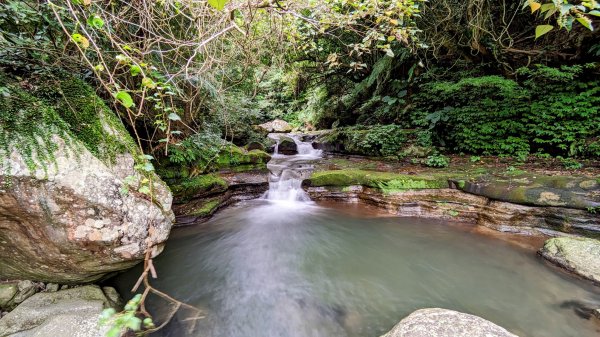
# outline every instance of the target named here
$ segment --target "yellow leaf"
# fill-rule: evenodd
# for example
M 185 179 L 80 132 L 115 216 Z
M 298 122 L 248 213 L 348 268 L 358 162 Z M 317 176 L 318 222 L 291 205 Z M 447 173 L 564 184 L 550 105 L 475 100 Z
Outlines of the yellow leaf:
M 541 8 L 541 4 L 537 2 L 530 2 L 531 13 L 533 13 L 540 9 Z
M 390 20 L 390 22 L 391 24 L 396 26 L 397 24 L 398 26 L 398 20 L 394 19 Z
M 387 41 L 388 39 L 388 42 L 394 41 L 396 37 L 394 36 L 388 36 Z
M 83 5 L 87 6 L 91 4 L 91 0 L 82 0 Z

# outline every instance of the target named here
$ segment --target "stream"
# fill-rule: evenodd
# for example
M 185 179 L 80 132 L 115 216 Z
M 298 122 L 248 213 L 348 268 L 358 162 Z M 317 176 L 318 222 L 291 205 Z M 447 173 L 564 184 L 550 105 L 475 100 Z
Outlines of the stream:
M 472 226 L 423 219 L 390 217 L 363 206 L 340 204 L 323 206 L 312 202 L 301 187 L 302 180 L 310 175 L 312 164 L 322 154 L 296 139 L 300 153 L 294 156 L 274 155 L 268 167 L 271 172 L 269 190 L 261 199 L 248 201 L 222 211 L 202 225 L 174 230 L 164 252 L 155 261 L 159 279 L 153 281 L 155 287 L 186 303 L 205 309 L 206 317 L 200 320 L 190 320 L 190 313 L 180 309 L 166 327 L 152 336 L 193 337 L 376 337 L 386 332 L 405 316 L 420 308 L 439 307 L 473 314 L 491 321 L 522 337 L 598 337 L 600 326 L 579 316 L 575 309 L 582 303 L 600 303 L 600 292 L 589 284 L 556 270 L 537 257 L 534 251 L 504 240 L 472 232 Z M 116 280 L 121 294 L 127 294 L 140 274 L 139 266 L 119 276 Z M 154 299 L 147 306 L 160 322 L 169 311 L 168 303 Z

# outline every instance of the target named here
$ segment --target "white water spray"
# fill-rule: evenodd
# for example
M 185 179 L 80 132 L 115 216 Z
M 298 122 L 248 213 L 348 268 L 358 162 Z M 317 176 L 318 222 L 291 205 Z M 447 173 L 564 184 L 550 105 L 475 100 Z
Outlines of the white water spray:
M 290 203 L 305 202 L 309 202 L 310 198 L 302 188 L 302 181 L 309 178 L 314 167 L 313 162 L 322 157 L 322 151 L 314 149 L 311 143 L 301 141 L 300 135 L 294 134 L 270 134 L 269 137 L 277 141 L 273 157 L 267 166 L 271 173 L 269 179 L 269 189 L 263 198 L 268 200 L 277 201 L 284 201 Z M 296 145 L 298 154 L 294 155 L 285 155 L 279 154 L 279 145 L 283 137 L 288 137 L 294 141 Z

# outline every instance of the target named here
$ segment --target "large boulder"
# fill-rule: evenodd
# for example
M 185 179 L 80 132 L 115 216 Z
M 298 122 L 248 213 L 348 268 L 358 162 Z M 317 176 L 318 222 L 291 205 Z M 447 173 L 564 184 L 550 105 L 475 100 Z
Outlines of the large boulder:
M 477 316 L 439 308 L 429 308 L 415 311 L 400 322 L 390 331 L 382 337 L 517 337 L 503 328 Z
M 572 237 L 560 237 L 550 239 L 546 241 L 540 253 L 544 258 L 584 278 L 600 284 L 600 241 L 595 239 Z
M 265 131 L 269 133 L 288 133 L 292 131 L 292 126 L 287 122 L 283 120 L 279 119 L 275 119 L 275 120 L 265 123 L 258 125 L 258 127 Z
M 15 309 L 0 319 L 0 337 L 51 337 L 62 336 L 85 337 L 104 337 L 108 328 L 98 325 L 99 317 L 103 309 L 111 307 L 119 310 L 113 299 L 97 286 L 84 286 L 51 293 L 38 293 L 26 300 Z M 106 290 L 115 291 L 108 288 Z
M 24 279 L 60 283 L 78 283 L 95 281 L 110 272 L 122 270 L 131 267 L 143 259 L 146 250 L 151 249 L 157 255 L 168 237 L 174 217 L 170 208 L 172 199 L 170 192 L 158 177 L 153 178 L 153 200 L 143 194 L 133 191 L 122 193 L 127 177 L 141 176 L 134 168 L 134 158 L 128 154 L 117 155 L 114 165 L 106 165 L 84 148 L 78 153 L 66 146 L 63 139 L 54 137 L 58 149 L 55 153 L 56 162 L 43 169 L 29 170 L 23 157 L 14 150 L 9 159 L 9 172 L 0 175 L 0 269 L 0 279 Z
M 77 79 L 49 82 L 39 89 L 24 90 L 19 83 L 0 76 L 0 84 L 8 87 L 8 96 L 0 100 L 0 204 L 0 279 L 20 279 L 67 284 L 92 282 L 109 273 L 129 268 L 143 259 L 147 250 L 157 255 L 168 237 L 174 218 L 171 208 L 172 196 L 167 186 L 152 172 L 122 123 L 88 85 Z M 144 195 L 144 189 L 152 192 Z

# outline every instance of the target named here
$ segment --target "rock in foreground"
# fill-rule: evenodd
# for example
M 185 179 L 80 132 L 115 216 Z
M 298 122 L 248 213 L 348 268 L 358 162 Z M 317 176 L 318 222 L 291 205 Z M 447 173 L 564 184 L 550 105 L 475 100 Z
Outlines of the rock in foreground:
M 569 237 L 562 237 L 558 238 L 553 238 L 546 241 L 543 248 L 540 250 L 540 254 L 546 259 L 593 282 L 600 283 L 600 241 L 593 239 Z
M 97 286 L 86 286 L 49 293 L 39 293 L 28 299 L 0 320 L 0 337 L 12 336 L 27 337 L 54 337 L 58 336 L 89 337 L 104 337 L 107 328 L 98 326 L 99 317 L 103 309 L 116 306 L 115 299 L 108 296 Z
M 418 310 L 406 317 L 389 332 L 381 337 L 517 337 L 503 328 L 477 316 L 439 308 L 431 308 Z

